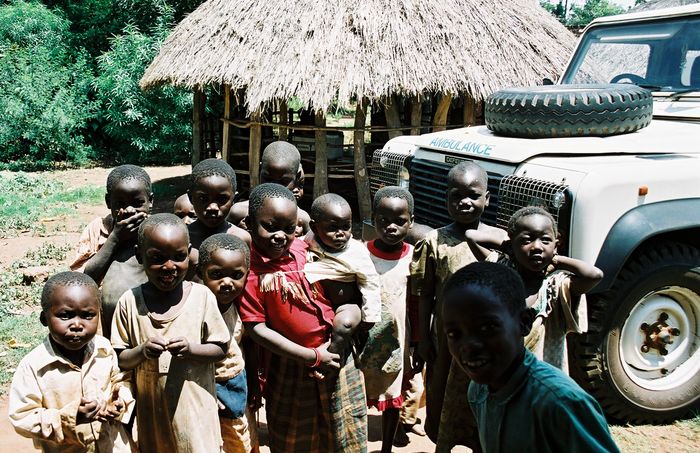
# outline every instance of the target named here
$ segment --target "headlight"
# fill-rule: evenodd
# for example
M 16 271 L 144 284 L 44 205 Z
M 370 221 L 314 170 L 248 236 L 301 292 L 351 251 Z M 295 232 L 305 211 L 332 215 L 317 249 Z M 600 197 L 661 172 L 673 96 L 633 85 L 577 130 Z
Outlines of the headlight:
M 398 176 L 398 186 L 402 188 L 408 189 L 409 187 L 410 174 L 408 169 L 404 166 L 402 166 L 399 171 Z

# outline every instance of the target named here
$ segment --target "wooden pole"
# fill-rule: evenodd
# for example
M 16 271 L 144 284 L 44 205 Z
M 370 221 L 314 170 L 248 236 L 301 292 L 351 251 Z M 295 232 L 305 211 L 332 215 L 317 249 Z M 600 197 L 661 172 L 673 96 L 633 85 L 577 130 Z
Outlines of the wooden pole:
M 250 125 L 249 152 L 249 164 L 250 186 L 251 189 L 255 187 L 259 184 L 261 149 L 262 136 L 261 131 L 261 125 Z M 260 120 L 259 114 L 255 113 L 251 115 L 250 121 L 255 122 Z
M 279 105 L 279 113 L 280 123 L 284 125 L 288 125 L 288 105 L 286 100 L 280 100 Z M 284 141 L 288 141 L 289 133 L 289 129 L 280 126 L 279 131 L 279 140 Z
M 224 121 L 223 125 L 222 136 L 222 160 L 228 163 L 229 162 L 230 146 L 230 136 L 231 126 L 228 121 Z M 225 120 L 231 120 L 231 92 L 230 85 L 224 83 L 224 109 L 223 116 Z
M 354 136 L 354 169 L 361 220 L 371 220 L 371 204 L 369 180 L 367 169 L 365 154 L 364 130 L 366 119 L 366 109 L 368 102 L 366 98 L 362 98 L 357 104 L 354 123 L 355 130 L 353 134 Z
M 394 95 L 390 95 L 387 100 L 388 100 L 384 110 L 385 112 L 386 124 L 388 128 L 397 128 L 401 127 L 401 123 L 399 107 L 399 100 L 398 96 Z M 399 130 L 389 130 L 388 133 L 389 139 L 391 139 L 403 135 L 403 132 Z
M 411 98 L 411 102 L 410 123 L 412 128 L 411 131 L 411 135 L 420 135 L 420 130 L 422 115 L 422 103 L 419 96 L 417 95 Z
M 471 93 L 465 93 L 464 103 L 463 122 L 465 126 L 470 126 L 476 124 L 476 102 Z
M 193 98 L 193 114 L 192 135 L 193 139 L 192 158 L 192 166 L 196 165 L 201 159 L 204 154 L 204 127 L 206 97 L 201 88 L 195 88 Z
M 444 93 L 441 97 L 438 103 L 435 113 L 433 123 L 433 132 L 437 132 L 446 130 L 447 118 L 452 97 L 451 93 Z
M 328 193 L 328 178 L 327 155 L 327 134 L 325 130 L 317 129 L 315 132 L 315 168 L 313 192 L 314 199 L 324 194 Z M 318 110 L 315 115 L 315 125 L 322 128 L 326 126 L 326 121 L 325 112 Z

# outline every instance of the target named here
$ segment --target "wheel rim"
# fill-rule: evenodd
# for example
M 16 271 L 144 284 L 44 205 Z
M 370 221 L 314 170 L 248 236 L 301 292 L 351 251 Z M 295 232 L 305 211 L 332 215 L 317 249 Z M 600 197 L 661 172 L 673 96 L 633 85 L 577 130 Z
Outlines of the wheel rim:
M 639 386 L 647 389 L 661 391 L 675 388 L 683 384 L 700 372 L 700 296 L 688 288 L 672 286 L 658 289 L 646 295 L 634 306 L 622 328 L 619 348 L 623 368 L 628 377 Z

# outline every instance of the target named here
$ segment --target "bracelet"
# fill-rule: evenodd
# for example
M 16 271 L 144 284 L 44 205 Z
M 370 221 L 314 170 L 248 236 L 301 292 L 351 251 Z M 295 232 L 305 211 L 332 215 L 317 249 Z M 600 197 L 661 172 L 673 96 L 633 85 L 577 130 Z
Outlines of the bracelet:
M 321 363 L 321 355 L 318 349 L 316 348 L 311 348 L 315 355 L 315 360 L 313 364 L 308 367 L 313 368 L 314 368 L 319 366 Z

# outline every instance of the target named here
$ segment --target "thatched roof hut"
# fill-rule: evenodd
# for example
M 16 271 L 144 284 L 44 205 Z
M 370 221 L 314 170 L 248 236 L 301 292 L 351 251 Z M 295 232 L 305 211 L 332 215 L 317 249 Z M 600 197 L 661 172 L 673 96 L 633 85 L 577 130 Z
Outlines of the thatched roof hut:
M 454 94 L 468 92 L 478 100 L 503 87 L 539 83 L 544 76 L 555 76 L 564 68 L 575 43 L 574 36 L 534 0 L 433 0 L 429 1 L 403 0 L 324 1 L 318 0 L 276 1 L 272 0 L 208 0 L 175 27 L 141 80 L 142 88 L 165 83 L 189 87 L 228 83 L 233 90 L 245 88 L 245 104 L 251 112 L 272 100 L 295 97 L 313 110 L 326 110 L 336 98 L 342 106 L 362 97 L 374 100 L 393 94 L 409 96 L 434 91 Z
M 630 9 L 631 12 L 635 12 L 652 10 L 670 7 L 681 6 L 693 4 L 700 3 L 700 0 L 647 0 L 646 2 L 636 6 Z

